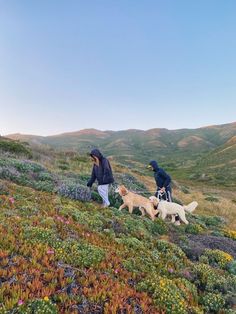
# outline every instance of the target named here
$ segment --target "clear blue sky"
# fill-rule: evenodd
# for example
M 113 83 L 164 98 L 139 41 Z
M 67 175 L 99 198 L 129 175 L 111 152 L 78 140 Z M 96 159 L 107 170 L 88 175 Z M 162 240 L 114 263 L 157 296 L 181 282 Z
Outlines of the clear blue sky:
M 5 134 L 17 132 L 46 135 L 78 130 L 85 128 L 110 129 L 115 130 L 132 128 L 147 129 L 156 127 L 177 128 L 190 128 L 236 121 L 236 0 L 47 0 L 0 0 L 0 133 Z

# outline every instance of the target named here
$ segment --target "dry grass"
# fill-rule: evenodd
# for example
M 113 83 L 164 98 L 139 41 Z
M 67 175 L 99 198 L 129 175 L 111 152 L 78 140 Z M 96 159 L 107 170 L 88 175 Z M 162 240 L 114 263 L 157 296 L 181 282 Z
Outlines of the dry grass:
M 199 203 L 199 205 L 196 210 L 196 214 L 206 215 L 210 215 L 214 216 L 215 215 L 220 216 L 226 219 L 227 226 L 231 229 L 236 229 L 236 203 L 232 202 L 236 194 L 231 191 L 227 191 L 219 189 L 219 188 L 214 190 L 205 186 L 200 188 L 196 187 L 190 189 L 190 194 L 184 194 L 180 189 L 175 189 L 173 194 L 178 198 L 185 204 L 195 200 Z M 218 202 L 207 201 L 206 199 L 207 195 L 214 195 L 218 200 Z

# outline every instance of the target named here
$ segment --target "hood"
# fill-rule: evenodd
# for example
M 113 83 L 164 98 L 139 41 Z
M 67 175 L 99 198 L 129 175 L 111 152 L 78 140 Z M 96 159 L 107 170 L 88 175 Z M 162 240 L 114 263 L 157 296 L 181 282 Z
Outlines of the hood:
M 159 169 L 159 167 L 156 161 L 155 160 L 151 160 L 153 161 L 149 161 L 151 162 L 148 164 L 152 166 L 154 171 L 158 171 Z
M 104 157 L 103 156 L 101 152 L 97 149 L 93 149 L 90 154 L 91 157 L 92 155 L 95 156 L 100 160 Z

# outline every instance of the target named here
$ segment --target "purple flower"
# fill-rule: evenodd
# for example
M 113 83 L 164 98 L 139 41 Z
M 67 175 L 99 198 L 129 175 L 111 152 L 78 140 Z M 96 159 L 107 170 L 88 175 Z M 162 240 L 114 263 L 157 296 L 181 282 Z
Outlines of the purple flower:
M 15 201 L 13 197 L 10 197 L 9 200 L 11 204 L 14 204 Z
M 54 254 L 54 250 L 49 250 L 48 249 L 47 254 Z

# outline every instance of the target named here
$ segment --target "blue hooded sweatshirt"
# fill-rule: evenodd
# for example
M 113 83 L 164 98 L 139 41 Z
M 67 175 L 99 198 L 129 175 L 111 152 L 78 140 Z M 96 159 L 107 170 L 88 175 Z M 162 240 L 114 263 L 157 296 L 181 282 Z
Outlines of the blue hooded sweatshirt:
M 154 176 L 156 183 L 159 188 L 165 187 L 166 189 L 170 188 L 169 186 L 171 181 L 171 177 L 161 168 L 160 168 L 155 160 L 153 160 L 148 164 L 152 166 L 154 172 Z
M 91 177 L 87 184 L 88 187 L 91 187 L 95 181 L 96 180 L 98 181 L 98 185 L 102 185 L 109 184 L 114 182 L 111 166 L 107 158 L 104 157 L 101 152 L 97 149 L 93 149 L 90 154 L 90 156 L 96 156 L 99 160 L 99 164 L 98 166 L 94 164 L 92 171 Z

